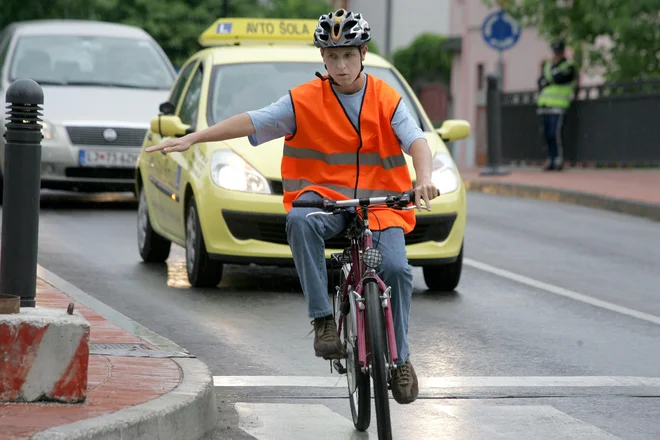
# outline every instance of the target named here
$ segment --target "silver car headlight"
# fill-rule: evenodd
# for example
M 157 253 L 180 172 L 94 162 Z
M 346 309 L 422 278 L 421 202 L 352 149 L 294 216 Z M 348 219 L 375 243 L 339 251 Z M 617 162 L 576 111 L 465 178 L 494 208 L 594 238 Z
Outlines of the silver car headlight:
M 262 175 L 241 157 L 232 151 L 228 150 L 221 150 L 215 152 L 212 156 L 210 170 L 212 179 L 215 184 L 225 189 L 229 190 L 249 192 L 267 194 L 271 194 L 270 187 L 266 178 Z
M 442 152 L 437 152 L 433 159 L 433 169 L 431 179 L 433 183 L 440 192 L 442 194 L 450 193 L 456 191 L 459 187 L 459 180 L 454 161 L 448 153 Z
M 42 127 L 42 131 L 43 139 L 46 140 L 50 140 L 54 138 L 55 136 L 55 128 L 52 123 L 51 123 L 47 121 L 39 121 Z

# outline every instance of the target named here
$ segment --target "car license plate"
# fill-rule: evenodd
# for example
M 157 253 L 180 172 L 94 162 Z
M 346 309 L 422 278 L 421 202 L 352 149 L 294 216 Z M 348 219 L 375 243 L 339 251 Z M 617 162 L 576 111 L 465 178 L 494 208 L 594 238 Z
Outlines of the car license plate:
M 92 150 L 80 150 L 79 161 L 81 166 L 86 167 L 103 167 L 126 168 L 131 168 L 135 167 L 139 153 L 139 152 L 100 151 Z

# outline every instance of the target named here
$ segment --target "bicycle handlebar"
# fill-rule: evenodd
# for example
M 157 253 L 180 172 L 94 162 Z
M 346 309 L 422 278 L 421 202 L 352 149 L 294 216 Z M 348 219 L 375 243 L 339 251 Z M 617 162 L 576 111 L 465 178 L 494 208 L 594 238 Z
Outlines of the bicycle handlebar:
M 343 200 L 334 200 L 327 198 L 312 200 L 294 200 L 291 207 L 310 208 L 319 208 L 325 211 L 332 211 L 338 208 L 357 207 L 367 205 L 384 204 L 391 208 L 397 209 L 401 209 L 414 202 L 414 190 L 410 190 L 399 194 L 377 197 L 368 197 Z

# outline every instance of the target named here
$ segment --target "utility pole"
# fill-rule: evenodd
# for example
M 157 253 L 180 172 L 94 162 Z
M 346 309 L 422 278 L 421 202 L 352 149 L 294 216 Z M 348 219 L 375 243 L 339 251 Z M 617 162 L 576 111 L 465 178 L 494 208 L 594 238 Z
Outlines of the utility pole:
M 392 23 L 392 0 L 386 0 L 386 14 L 385 37 L 385 54 L 387 58 L 391 60 L 391 45 Z
M 229 15 L 229 0 L 223 0 L 223 15 L 224 17 L 228 17 Z

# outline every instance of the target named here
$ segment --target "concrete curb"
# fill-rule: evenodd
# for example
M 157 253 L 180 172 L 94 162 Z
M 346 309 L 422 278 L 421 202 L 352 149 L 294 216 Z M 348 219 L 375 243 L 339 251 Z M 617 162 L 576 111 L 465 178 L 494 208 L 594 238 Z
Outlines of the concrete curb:
M 213 379 L 209 369 L 202 361 L 192 358 L 171 358 L 181 369 L 183 379 L 179 386 L 169 393 L 142 404 L 122 409 L 113 413 L 47 429 L 32 436 L 30 440 L 46 440 L 121 439 L 198 440 L 214 430 L 217 420 L 217 409 Z M 37 272 L 42 279 L 124 329 L 133 328 L 130 332 L 166 350 L 183 352 L 184 350 L 171 341 L 150 331 L 127 317 L 81 291 L 39 265 Z M 101 310 L 96 310 L 99 305 Z
M 660 205 L 631 200 L 621 199 L 598 194 L 520 184 L 486 181 L 481 181 L 466 179 L 464 183 L 467 191 L 513 196 L 572 204 L 645 218 L 656 221 L 660 221 Z

